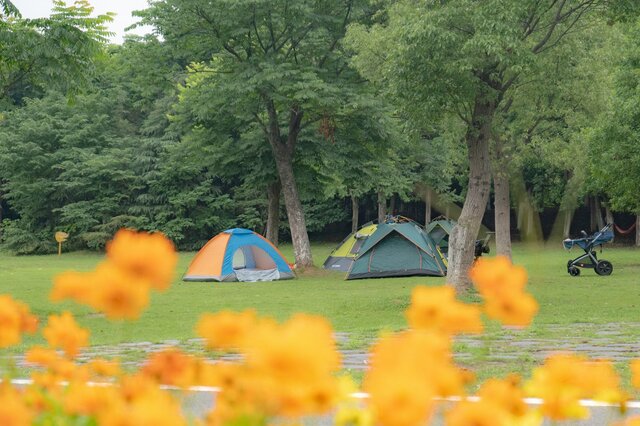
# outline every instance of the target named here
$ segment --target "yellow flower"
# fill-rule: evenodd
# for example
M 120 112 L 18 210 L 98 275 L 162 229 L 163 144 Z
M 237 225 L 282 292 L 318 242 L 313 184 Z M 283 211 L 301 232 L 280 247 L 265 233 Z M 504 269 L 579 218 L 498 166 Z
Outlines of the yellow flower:
M 67 355 L 72 358 L 78 354 L 80 348 L 87 346 L 88 343 L 89 331 L 78 326 L 70 312 L 64 312 L 61 316 L 51 315 L 47 326 L 43 330 L 43 334 L 47 341 L 51 347 L 63 349 Z
M 0 348 L 11 346 L 20 342 L 22 333 L 32 333 L 36 331 L 37 327 L 37 318 L 29 313 L 29 308 L 24 303 L 14 300 L 11 296 L 5 295 L 0 295 Z
M 177 261 L 177 255 L 173 243 L 161 233 L 136 232 L 132 230 L 124 229 L 117 232 L 113 240 L 107 244 L 107 257 L 119 268 L 141 280 L 148 281 L 152 287 L 158 290 L 166 290 L 172 282 Z
M 257 322 L 256 314 L 254 310 L 246 310 L 240 313 L 228 311 L 223 311 L 213 314 L 206 314 L 202 315 L 197 325 L 197 334 L 205 339 L 207 346 L 211 349 L 221 349 L 226 350 L 237 349 L 242 347 L 246 338 L 250 335 L 250 331 L 256 326 Z
M 481 312 L 479 308 L 459 302 L 455 299 L 455 291 L 453 287 L 446 286 L 434 287 L 418 286 L 413 289 L 411 304 L 405 313 L 409 324 L 412 328 L 421 329 L 433 329 L 452 334 L 464 332 L 477 333 L 482 331 Z
M 97 267 L 93 284 L 94 287 L 92 301 L 94 308 L 103 312 L 111 319 L 137 319 L 143 310 L 148 306 L 149 300 L 149 288 L 146 281 L 128 273 L 110 262 L 104 262 Z

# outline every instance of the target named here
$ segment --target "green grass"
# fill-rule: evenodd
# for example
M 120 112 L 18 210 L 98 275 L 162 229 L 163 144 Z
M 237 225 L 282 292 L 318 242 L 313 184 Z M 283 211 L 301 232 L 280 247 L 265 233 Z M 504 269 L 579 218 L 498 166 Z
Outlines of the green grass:
M 421 277 L 343 281 L 344 274 L 316 270 L 290 281 L 249 283 L 184 283 L 177 280 L 167 293 L 155 294 L 150 307 L 137 322 L 110 322 L 86 308 L 71 303 L 53 304 L 48 299 L 53 275 L 66 270 L 90 270 L 102 259 L 101 255 L 90 253 L 66 253 L 61 256 L 38 256 L 22 257 L 0 254 L 0 293 L 7 293 L 27 303 L 44 323 L 49 314 L 68 309 L 78 317 L 80 323 L 92 330 L 91 345 L 112 345 L 123 342 L 158 342 L 166 340 L 185 341 L 195 336 L 194 326 L 201 313 L 229 309 L 255 308 L 259 313 L 284 320 L 298 311 L 323 315 L 329 319 L 337 331 L 349 333 L 350 339 L 342 344 L 344 348 L 364 350 L 380 331 L 400 329 L 406 327 L 403 312 L 408 305 L 412 288 L 417 284 L 435 285 L 444 283 L 444 278 L 425 278 Z M 634 341 L 640 333 L 640 250 L 624 248 L 607 249 L 602 255 L 614 264 L 614 274 L 608 277 L 598 277 L 593 270 L 582 270 L 581 277 L 571 277 L 566 272 L 566 261 L 578 252 L 567 253 L 559 248 L 534 249 L 516 244 L 513 261 L 525 266 L 531 275 L 529 289 L 540 303 L 540 311 L 531 327 L 524 330 L 505 329 L 494 323 L 488 324 L 486 336 L 463 339 L 456 347 L 461 363 L 479 370 L 480 377 L 513 370 L 527 372 L 536 362 L 536 347 L 513 347 L 513 342 L 535 340 L 563 343 L 592 342 L 593 345 Z M 334 244 L 315 244 L 313 248 L 316 263 L 320 265 L 332 249 Z M 183 273 L 194 253 L 181 253 L 178 273 Z M 281 248 L 288 258 L 292 259 L 291 246 Z M 38 336 L 26 340 L 25 345 L 42 341 Z M 613 330 L 604 339 L 600 332 L 608 327 Z

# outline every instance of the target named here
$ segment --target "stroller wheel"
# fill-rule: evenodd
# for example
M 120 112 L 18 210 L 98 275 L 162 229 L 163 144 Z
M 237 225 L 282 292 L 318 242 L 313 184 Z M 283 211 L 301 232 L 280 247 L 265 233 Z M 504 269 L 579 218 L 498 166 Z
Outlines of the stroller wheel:
M 606 260 L 601 260 L 596 264 L 595 271 L 598 275 L 605 276 L 611 275 L 613 271 L 613 267 L 612 263 Z
M 580 274 L 580 269 L 574 266 L 570 266 L 568 269 L 568 273 L 572 276 L 579 276 Z

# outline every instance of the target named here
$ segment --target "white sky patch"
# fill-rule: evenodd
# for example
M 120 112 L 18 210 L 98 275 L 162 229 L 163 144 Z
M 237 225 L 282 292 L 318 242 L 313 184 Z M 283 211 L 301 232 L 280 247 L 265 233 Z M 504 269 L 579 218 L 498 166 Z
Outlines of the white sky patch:
M 89 0 L 89 2 L 94 8 L 94 16 L 111 12 L 117 13 L 113 21 L 108 24 L 108 29 L 115 34 L 110 39 L 112 43 L 122 44 L 125 34 L 131 34 L 144 35 L 152 32 L 152 27 L 146 26 L 136 28 L 125 33 L 125 29 L 140 19 L 131 15 L 132 11 L 145 9 L 148 5 L 146 0 Z M 12 0 L 12 2 L 20 11 L 25 18 L 35 18 L 46 17 L 50 15 L 53 4 L 52 0 Z M 73 0 L 66 0 L 67 5 L 73 4 Z

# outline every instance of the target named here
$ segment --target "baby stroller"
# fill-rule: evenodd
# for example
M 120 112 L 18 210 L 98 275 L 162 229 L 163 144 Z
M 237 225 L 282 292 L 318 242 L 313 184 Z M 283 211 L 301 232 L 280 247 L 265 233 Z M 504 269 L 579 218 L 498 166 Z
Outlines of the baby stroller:
M 612 228 L 612 224 L 608 224 L 597 232 L 589 237 L 585 231 L 581 231 L 583 238 L 571 239 L 564 239 L 563 244 L 565 249 L 569 250 L 575 246 L 582 248 L 585 254 L 567 262 L 567 272 L 572 276 L 576 276 L 580 275 L 580 268 L 593 268 L 597 274 L 603 276 L 610 275 L 613 271 L 613 267 L 612 263 L 606 260 L 598 260 L 595 250 L 599 245 L 602 250 L 602 245 L 612 240 L 614 236 Z

